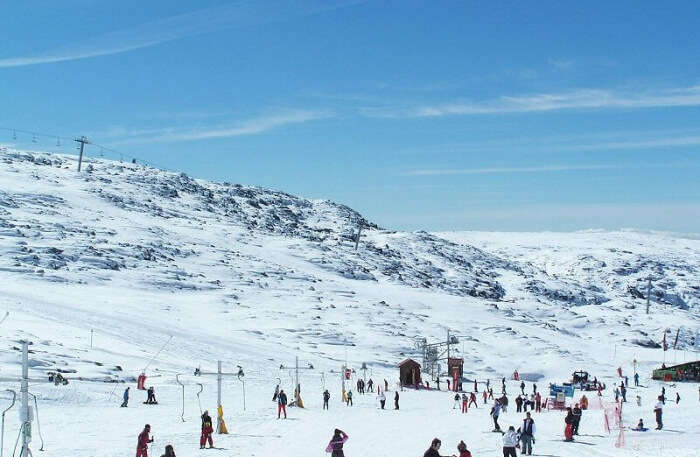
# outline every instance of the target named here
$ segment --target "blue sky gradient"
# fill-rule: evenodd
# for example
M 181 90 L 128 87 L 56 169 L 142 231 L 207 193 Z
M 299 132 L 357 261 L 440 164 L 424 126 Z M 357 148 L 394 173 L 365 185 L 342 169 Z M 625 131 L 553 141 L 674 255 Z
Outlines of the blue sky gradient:
M 700 233 L 700 23 L 696 2 L 506 2 L 358 0 L 182 1 L 33 0 L 0 4 L 0 126 L 68 136 L 83 135 L 102 145 L 198 177 L 270 187 L 313 198 L 327 198 L 349 205 L 381 225 L 394 229 L 457 230 L 558 230 L 635 228 Z M 57 148 L 55 139 L 19 134 L 0 129 L 0 144 L 75 153 L 65 141 Z M 87 154 L 101 153 L 93 145 Z

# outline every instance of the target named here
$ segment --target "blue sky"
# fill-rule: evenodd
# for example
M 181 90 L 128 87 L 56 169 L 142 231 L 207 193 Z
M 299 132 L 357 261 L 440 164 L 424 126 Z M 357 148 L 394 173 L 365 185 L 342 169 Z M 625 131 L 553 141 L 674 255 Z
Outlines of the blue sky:
M 509 2 L 356 0 L 186 1 L 30 0 L 0 4 L 0 126 L 67 136 L 86 135 L 97 144 L 198 177 L 270 187 L 313 198 L 327 198 L 349 205 L 380 225 L 397 229 L 454 230 L 558 230 L 635 228 L 700 233 L 700 20 L 696 2 Z M 19 134 L 15 141 L 11 132 L 0 130 L 0 143 L 74 153 L 65 141 L 57 148 L 55 139 Z M 99 148 L 91 146 L 87 154 L 100 154 Z

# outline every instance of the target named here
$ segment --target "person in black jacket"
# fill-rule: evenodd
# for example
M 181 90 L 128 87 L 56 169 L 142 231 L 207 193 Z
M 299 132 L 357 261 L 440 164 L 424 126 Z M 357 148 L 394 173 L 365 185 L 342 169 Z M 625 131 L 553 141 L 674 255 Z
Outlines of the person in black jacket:
M 431 445 L 428 450 L 426 450 L 423 456 L 424 457 L 445 457 L 440 455 L 438 451 L 441 445 L 441 441 L 437 438 L 436 438 L 432 440 Z
M 395 403 L 395 410 L 399 410 L 399 394 L 397 390 L 395 393 L 394 401 Z
M 572 429 L 573 435 L 578 435 L 578 431 L 580 422 L 582 417 L 582 411 L 577 402 L 572 410 L 573 420 L 573 431 Z
M 209 449 L 213 447 L 213 442 L 212 438 L 213 430 L 213 423 L 208 411 L 205 410 L 202 415 L 201 418 L 202 423 L 201 428 L 200 445 L 200 449 L 204 449 L 207 441 L 209 445 Z
M 165 448 L 165 453 L 160 457 L 176 457 L 174 450 L 172 445 L 166 445 Z
M 330 394 L 328 390 L 326 389 L 323 394 L 323 409 L 328 409 L 329 405 Z
M 287 400 L 287 396 L 284 390 L 280 390 L 280 392 L 277 399 L 278 403 L 278 420 L 280 417 L 282 412 L 284 413 L 284 417 L 286 420 L 287 416 L 286 410 Z

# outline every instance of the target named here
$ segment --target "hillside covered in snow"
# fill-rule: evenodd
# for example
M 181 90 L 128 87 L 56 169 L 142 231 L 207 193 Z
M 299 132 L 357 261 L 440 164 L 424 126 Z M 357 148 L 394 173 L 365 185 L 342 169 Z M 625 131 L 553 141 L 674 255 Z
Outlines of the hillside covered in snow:
M 296 355 L 315 370 L 304 375 L 310 384 L 331 378 L 345 361 L 358 371 L 364 361 L 377 378 L 395 379 L 395 364 L 408 356 L 420 361 L 417 339 L 442 340 L 449 329 L 460 340 L 455 349 L 465 360 L 465 377 L 500 379 L 518 368 L 532 381 L 562 379 L 576 369 L 586 366 L 602 379 L 636 360 L 647 377 L 664 356 L 659 348 L 665 331 L 669 342 L 679 333 L 675 357 L 683 358 L 695 348 L 700 321 L 700 241 L 666 234 L 629 231 L 560 233 L 398 232 L 379 227 L 349 207 L 329 201 L 301 198 L 283 192 L 237 184 L 211 182 L 136 164 L 89 159 L 79 174 L 75 157 L 0 149 L 0 311 L 11 312 L 0 337 L 6 350 L 1 357 L 3 373 L 17 371 L 19 339 L 32 340 L 35 375 L 62 370 L 82 388 L 69 394 L 48 390 L 45 399 L 75 405 L 108 401 L 85 387 L 110 382 L 132 382 L 160 346 L 173 337 L 150 370 L 164 388 L 176 392 L 174 373 L 190 374 L 196 366 L 212 370 L 217 359 L 230 366 L 241 365 L 262 390 L 274 388 L 278 377 L 289 383 L 288 372 L 278 367 L 291 364 Z M 651 281 L 651 314 L 645 314 L 648 277 Z

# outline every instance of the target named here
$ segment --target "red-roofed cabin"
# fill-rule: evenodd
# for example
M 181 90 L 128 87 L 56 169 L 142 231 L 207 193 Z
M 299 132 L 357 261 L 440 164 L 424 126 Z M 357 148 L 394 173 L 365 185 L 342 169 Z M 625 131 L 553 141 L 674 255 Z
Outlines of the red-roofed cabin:
M 414 386 L 422 383 L 421 376 L 421 368 L 420 364 L 413 360 L 409 358 L 399 363 L 398 365 L 400 372 L 400 379 L 401 385 L 410 386 Z

